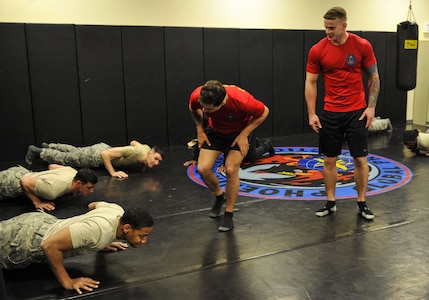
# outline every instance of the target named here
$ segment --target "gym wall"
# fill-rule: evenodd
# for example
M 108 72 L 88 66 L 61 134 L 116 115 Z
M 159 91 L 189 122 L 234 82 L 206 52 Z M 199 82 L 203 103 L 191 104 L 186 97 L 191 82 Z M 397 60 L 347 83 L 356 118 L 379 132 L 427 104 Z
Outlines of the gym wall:
M 55 24 L 0 23 L 0 37 L 2 44 L 0 51 L 0 124 L 2 131 L 0 142 L 0 157 L 4 160 L 23 159 L 28 145 L 44 142 L 61 142 L 81 146 L 103 141 L 113 146 L 128 144 L 132 138 L 151 145 L 167 146 L 182 145 L 196 136 L 195 129 L 188 110 L 188 98 L 193 89 L 210 79 L 217 79 L 225 83 L 238 85 L 246 89 L 270 108 L 270 117 L 256 130 L 259 137 L 281 136 L 309 132 L 304 95 L 305 65 L 307 53 L 311 46 L 324 36 L 324 30 L 239 29 L 186 27 L 118 26 Z M 381 81 L 381 88 L 376 115 L 383 117 L 389 117 L 394 124 L 405 124 L 406 114 L 406 92 L 400 91 L 395 87 L 396 32 L 364 32 L 356 33 L 368 39 L 373 45 L 377 57 Z M 318 110 L 321 110 L 323 86 L 319 84 Z

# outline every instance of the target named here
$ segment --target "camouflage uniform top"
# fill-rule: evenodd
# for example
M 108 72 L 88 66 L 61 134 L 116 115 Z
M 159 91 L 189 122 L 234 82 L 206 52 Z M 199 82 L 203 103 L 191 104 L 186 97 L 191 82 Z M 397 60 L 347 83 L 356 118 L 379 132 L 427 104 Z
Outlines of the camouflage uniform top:
M 38 263 L 46 261 L 43 251 L 40 246 L 42 241 L 52 235 L 64 228 L 68 227 L 71 235 L 73 250 L 68 250 L 63 252 L 64 258 L 96 251 L 103 249 L 116 239 L 116 232 L 120 217 L 123 215 L 124 211 L 119 205 L 105 202 L 100 202 L 94 209 L 82 215 L 66 219 L 57 219 L 56 217 L 44 212 L 34 212 L 22 214 L 7 220 L 0 221 L 0 266 L 5 269 L 14 269 L 26 267 L 33 263 Z
M 70 167 L 62 167 L 54 169 L 40 172 L 32 172 L 24 175 L 23 177 L 27 176 L 36 178 L 38 179 L 35 185 L 35 195 L 43 198 L 47 200 L 53 200 L 70 192 L 70 189 L 74 178 L 77 172 L 78 171 Z

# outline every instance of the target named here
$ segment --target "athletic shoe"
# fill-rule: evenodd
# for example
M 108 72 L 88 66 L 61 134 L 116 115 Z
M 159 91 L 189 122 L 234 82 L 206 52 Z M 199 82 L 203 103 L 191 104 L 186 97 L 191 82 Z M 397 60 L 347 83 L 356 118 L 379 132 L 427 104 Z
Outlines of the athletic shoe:
M 222 224 L 218 229 L 219 232 L 226 232 L 232 230 L 234 227 L 233 219 L 232 216 L 230 216 L 224 215 L 224 218 Z
M 225 202 L 224 194 L 222 194 L 222 198 L 218 199 L 217 197 L 215 201 L 215 202 L 210 211 L 209 216 L 209 217 L 214 218 L 220 217 L 221 211 L 222 206 Z
M 366 205 L 363 209 L 360 209 L 358 206 L 359 213 L 362 217 L 368 220 L 370 220 L 374 219 L 375 216 L 374 215 L 368 208 Z
M 28 166 L 31 167 L 33 162 L 33 160 L 35 157 L 39 157 L 41 152 L 42 152 L 42 149 L 37 147 L 33 145 L 30 145 L 28 148 L 25 158 L 25 160 Z
M 255 143 L 256 147 L 259 147 L 260 145 L 260 139 L 257 137 L 255 137 Z
M 271 140 L 267 139 L 264 143 L 264 144 L 266 147 L 266 151 L 269 152 L 269 155 L 272 156 L 275 154 L 275 150 L 272 144 Z
M 30 145 L 28 148 L 25 158 L 25 161 L 28 166 L 31 167 L 33 162 L 33 159 L 36 153 L 34 151 L 36 147 L 34 145 Z
M 393 127 L 391 122 L 389 118 L 386 118 L 386 122 L 388 123 L 387 128 L 387 132 L 389 132 L 389 133 L 393 131 Z
M 324 207 L 320 209 L 315 212 L 315 215 L 319 217 L 323 217 L 329 214 L 336 212 L 336 205 L 332 206 L 334 207 L 329 208 L 328 209 L 326 205 Z

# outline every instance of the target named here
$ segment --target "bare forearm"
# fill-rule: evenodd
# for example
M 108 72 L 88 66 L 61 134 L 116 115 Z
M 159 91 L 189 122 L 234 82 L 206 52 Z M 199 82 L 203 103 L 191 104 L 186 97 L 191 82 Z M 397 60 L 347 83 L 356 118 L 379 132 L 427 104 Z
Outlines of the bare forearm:
M 306 80 L 305 85 L 305 96 L 308 114 L 310 116 L 316 114 L 316 109 L 317 89 L 317 81 L 314 81 Z
M 64 288 L 68 289 L 72 289 L 71 284 L 71 278 L 65 268 L 63 261 L 63 252 L 57 249 L 51 249 L 50 247 L 42 246 L 45 256 L 50 266 L 50 267 L 57 279 Z
M 191 110 L 190 113 L 192 118 L 194 122 L 197 127 L 201 125 L 202 123 L 202 119 L 201 114 L 197 111 L 195 111 Z
M 368 76 L 368 107 L 371 108 L 375 108 L 376 106 L 379 93 L 380 89 L 380 82 L 377 64 L 373 64 L 364 70 L 365 72 Z
M 197 137 L 202 134 L 204 134 L 204 127 L 202 119 L 202 111 L 200 110 L 195 110 L 197 111 L 190 110 L 190 113 L 196 127 L 197 135 Z
M 36 208 L 38 208 L 42 201 L 36 196 L 34 191 L 37 180 L 36 178 L 30 177 L 25 176 L 20 179 L 20 183 L 23 193 L 29 198 Z
M 374 74 L 370 76 L 368 80 L 368 88 L 369 92 L 368 99 L 368 107 L 375 108 L 376 106 L 379 93 L 380 89 L 380 82 L 378 74 Z
M 39 206 L 42 202 L 37 196 L 28 191 L 25 191 L 24 189 L 24 194 L 28 197 L 36 208 L 40 207 Z
M 306 98 L 307 110 L 309 116 L 316 114 L 316 101 L 311 99 L 310 101 L 308 98 Z
M 116 172 L 112 165 L 111 158 L 109 154 L 103 151 L 101 154 L 102 159 L 106 170 L 107 170 L 110 175 L 112 175 Z

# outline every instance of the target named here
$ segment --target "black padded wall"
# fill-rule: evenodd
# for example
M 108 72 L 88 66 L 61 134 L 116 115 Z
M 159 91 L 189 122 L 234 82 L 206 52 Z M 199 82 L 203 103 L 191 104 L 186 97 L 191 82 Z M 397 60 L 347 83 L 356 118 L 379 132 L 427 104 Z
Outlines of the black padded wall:
M 305 70 L 303 66 L 304 64 L 304 31 L 273 30 L 273 101 L 271 109 L 271 113 L 273 120 L 273 136 L 280 136 L 302 133 L 304 125 L 304 118 L 306 114 L 305 100 L 303 91 L 304 87 Z
M 74 25 L 62 25 L 28 24 L 26 28 L 32 97 L 35 138 L 38 145 L 42 142 L 59 142 L 77 145 L 83 144 L 80 106 L 75 39 Z
M 24 155 L 28 145 L 35 142 L 33 127 L 33 118 L 32 111 L 28 64 L 26 49 L 25 24 L 10 24 L 4 23 L 0 25 L 0 38 L 1 42 L 0 53 L 0 126 L 1 130 L 0 137 L 0 158 L 4 160 L 11 160 Z
M 0 23 L 0 37 L 2 41 L 0 52 L 0 124 L 3 129 L 0 138 L 0 154 L 3 159 L 23 159 L 27 145 L 44 141 L 63 142 L 79 145 L 88 145 L 102 141 L 114 145 L 128 144 L 132 138 L 151 145 L 184 145 L 197 134 L 188 110 L 189 95 L 194 89 L 209 79 L 218 79 L 225 83 L 236 84 L 246 89 L 270 108 L 270 116 L 256 132 L 261 137 L 295 134 L 310 132 L 304 95 L 305 67 L 309 48 L 325 36 L 324 31 L 286 30 L 273 30 L 123 26 L 90 26 L 47 24 L 14 24 Z M 396 52 L 388 49 L 394 49 L 395 33 L 369 32 L 356 32 L 373 42 L 379 64 L 381 89 L 376 115 L 390 118 L 394 124 L 405 124 L 406 92 L 396 89 L 395 70 Z M 323 108 L 323 81 L 318 81 L 317 111 Z
M 272 82 L 273 71 L 272 32 L 271 30 L 264 30 L 242 29 L 240 32 L 240 86 L 245 89 L 258 99 L 265 103 L 266 106 L 272 110 L 273 87 Z M 257 136 L 272 136 L 273 132 L 272 117 L 272 111 L 267 119 L 256 129 Z
M 135 139 L 141 142 L 151 145 L 168 145 L 168 139 L 167 117 L 166 102 L 165 77 L 164 44 L 164 36 L 162 27 L 122 27 L 123 58 L 125 89 L 126 121 L 128 132 L 128 137 L 130 140 Z
M 111 145 L 121 145 L 128 144 L 124 95 L 124 84 L 122 56 L 121 31 L 120 27 L 110 26 L 76 26 L 76 35 L 79 75 L 83 131 L 83 139 L 85 146 L 103 141 Z
M 178 28 L 170 27 L 165 29 L 165 50 L 166 72 L 167 104 L 168 128 L 169 141 L 170 145 L 184 145 L 191 139 L 196 137 L 195 127 L 190 115 L 188 105 L 191 92 L 198 86 L 204 83 L 203 56 L 203 36 L 201 28 Z
M 239 85 L 240 83 L 240 35 L 238 29 L 223 29 L 209 28 L 204 30 L 204 34 L 203 38 L 204 42 L 204 81 L 215 79 L 223 82 L 221 83 Z

